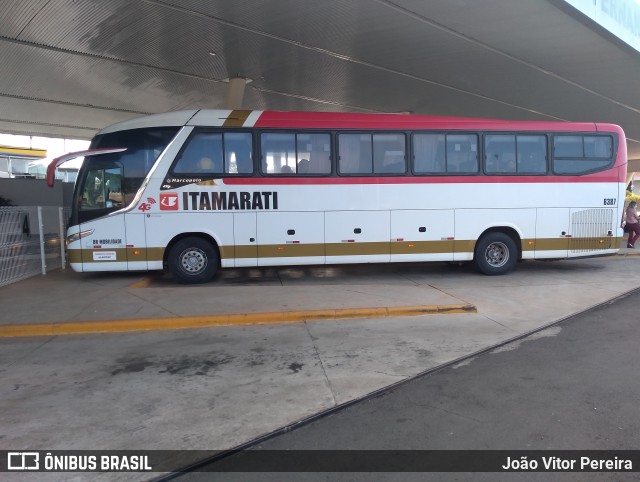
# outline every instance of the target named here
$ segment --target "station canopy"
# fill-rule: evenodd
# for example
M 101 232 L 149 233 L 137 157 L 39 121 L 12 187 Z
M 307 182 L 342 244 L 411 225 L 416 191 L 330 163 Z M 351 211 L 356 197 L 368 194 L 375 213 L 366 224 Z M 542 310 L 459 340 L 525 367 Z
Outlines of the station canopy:
M 230 86 L 242 79 L 238 106 L 246 109 L 372 112 L 403 112 L 419 114 L 528 120 L 555 120 L 609 122 L 623 126 L 628 137 L 629 159 L 640 159 L 640 51 L 640 7 L 635 0 L 427 0 L 3 0 L 0 12 L 0 132 L 88 139 L 103 126 L 134 117 L 179 109 L 231 107 Z

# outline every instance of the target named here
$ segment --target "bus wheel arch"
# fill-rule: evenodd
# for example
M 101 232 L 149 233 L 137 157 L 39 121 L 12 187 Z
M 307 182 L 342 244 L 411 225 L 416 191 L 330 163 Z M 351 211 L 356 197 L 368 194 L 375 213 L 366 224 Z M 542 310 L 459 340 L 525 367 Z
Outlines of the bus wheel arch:
M 517 262 L 521 257 L 521 238 L 515 229 L 507 227 L 491 228 L 482 233 L 475 246 L 474 253 L 474 263 L 477 269 L 482 273 L 489 276 L 506 274 L 514 269 Z
M 211 280 L 216 274 L 220 266 L 220 253 L 218 244 L 211 236 L 201 233 L 184 233 L 172 239 L 165 250 L 164 263 L 168 270 L 179 282 L 187 284 L 205 283 Z

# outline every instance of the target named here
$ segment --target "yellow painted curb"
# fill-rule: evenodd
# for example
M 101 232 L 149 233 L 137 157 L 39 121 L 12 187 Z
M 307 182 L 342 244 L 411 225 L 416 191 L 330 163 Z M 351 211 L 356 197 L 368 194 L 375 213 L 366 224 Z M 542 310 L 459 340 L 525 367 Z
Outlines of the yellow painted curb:
M 144 319 L 66 322 L 0 326 L 0 337 L 43 336 L 88 333 L 101 333 L 192 328 L 232 325 L 246 325 L 272 323 L 288 323 L 305 321 L 330 320 L 360 318 L 375 318 L 457 313 L 477 313 L 476 307 L 468 304 L 455 304 L 451 305 L 433 305 L 367 308 L 361 308 L 275 312 L 234 314 L 167 318 L 152 318 Z

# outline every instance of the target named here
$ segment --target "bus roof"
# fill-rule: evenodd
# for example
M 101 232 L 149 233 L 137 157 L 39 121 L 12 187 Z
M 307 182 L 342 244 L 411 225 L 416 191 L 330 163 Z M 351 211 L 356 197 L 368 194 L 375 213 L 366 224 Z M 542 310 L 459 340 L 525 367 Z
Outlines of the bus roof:
M 622 132 L 618 126 L 611 124 L 596 124 L 592 122 L 526 121 L 440 116 L 431 116 L 396 114 L 370 114 L 339 112 L 267 111 L 200 109 L 202 110 L 185 110 L 151 115 L 121 122 L 102 129 L 98 134 L 104 134 L 124 130 L 152 127 L 195 125 L 212 127 L 259 128 L 269 128 L 346 129 L 433 129 L 523 131 L 547 130 L 552 131 L 574 131 L 593 132 L 597 131 Z

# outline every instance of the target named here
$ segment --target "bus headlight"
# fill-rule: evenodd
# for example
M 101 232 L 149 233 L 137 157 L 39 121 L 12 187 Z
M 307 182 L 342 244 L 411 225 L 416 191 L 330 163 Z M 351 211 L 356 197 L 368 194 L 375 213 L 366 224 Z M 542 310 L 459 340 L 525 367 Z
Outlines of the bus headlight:
M 91 230 L 87 230 L 67 236 L 66 240 L 66 244 L 68 245 L 83 238 L 84 237 L 92 235 L 94 233 L 95 229 L 89 229 Z

